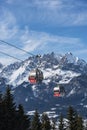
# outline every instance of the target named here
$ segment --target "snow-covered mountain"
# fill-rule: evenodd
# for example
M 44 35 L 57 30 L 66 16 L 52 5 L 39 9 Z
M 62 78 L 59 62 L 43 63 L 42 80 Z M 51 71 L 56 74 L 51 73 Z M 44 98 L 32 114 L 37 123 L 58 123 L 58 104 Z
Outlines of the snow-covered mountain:
M 85 118 L 87 115 L 86 108 L 87 110 L 87 64 L 84 60 L 80 59 L 77 57 L 73 56 L 73 54 L 72 53 L 68 53 L 64 55 L 59 55 L 53 53 L 53 52 L 50 54 L 44 54 L 40 59 L 40 64 L 38 61 L 35 57 L 30 57 L 24 61 L 19 63 L 19 62 L 14 63 L 7 66 L 6 67 L 1 64 L 0 65 L 0 85 L 1 91 L 4 91 L 6 86 L 9 85 L 10 85 L 11 88 L 14 95 L 15 99 L 18 104 L 21 103 L 23 104 L 25 109 L 28 111 L 32 111 L 36 109 L 37 109 L 41 112 L 46 111 L 48 111 L 49 115 L 53 117 L 57 117 L 62 111 L 65 114 L 67 107 L 70 105 L 74 106 Z M 29 71 L 37 67 L 43 71 L 44 79 L 42 83 L 38 85 L 39 84 L 33 85 L 28 82 Z M 55 98 L 53 95 L 53 90 L 56 85 L 57 87 L 57 84 L 62 84 L 62 85 L 65 89 L 65 93 L 66 93 L 64 97 L 59 97 Z

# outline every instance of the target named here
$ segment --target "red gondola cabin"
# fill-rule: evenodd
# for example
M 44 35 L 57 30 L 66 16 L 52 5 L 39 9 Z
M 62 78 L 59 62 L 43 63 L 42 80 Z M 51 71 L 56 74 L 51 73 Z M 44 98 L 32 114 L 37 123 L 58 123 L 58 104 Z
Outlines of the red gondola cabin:
M 43 79 L 43 72 L 41 70 L 37 69 L 30 71 L 30 73 L 28 79 L 31 84 L 41 83 Z
M 60 97 L 65 95 L 65 92 L 64 87 L 58 86 L 56 87 L 54 87 L 54 97 Z

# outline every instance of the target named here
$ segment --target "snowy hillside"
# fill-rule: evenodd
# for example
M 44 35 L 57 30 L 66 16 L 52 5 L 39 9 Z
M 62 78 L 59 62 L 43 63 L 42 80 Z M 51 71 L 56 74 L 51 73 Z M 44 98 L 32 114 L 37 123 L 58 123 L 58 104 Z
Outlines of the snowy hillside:
M 67 59 L 65 64 L 73 63 L 71 64 L 75 65 L 79 65 L 77 58 L 76 58 L 70 53 L 65 54 L 65 56 L 61 57 L 63 58 L 58 57 L 53 53 L 45 55 L 41 58 L 41 63 L 39 68 L 43 71 L 44 77 L 44 81 L 42 82 L 47 83 L 49 79 L 49 82 L 53 76 L 54 78 L 55 76 L 54 82 L 56 78 L 60 77 L 62 79 L 58 82 L 61 83 L 69 83 L 69 82 L 72 78 L 80 75 L 80 72 L 78 73 L 74 71 L 67 69 L 69 70 L 62 70 L 62 65 L 60 65 L 65 63 L 63 63 L 64 61 L 61 63 L 62 59 Z M 34 58 L 30 58 L 28 59 L 22 63 L 17 63 L 10 65 L 3 69 L 2 68 L 1 75 L 1 76 L 7 79 L 8 80 L 8 84 L 13 85 L 15 87 L 21 84 L 25 81 L 26 82 L 28 82 L 28 78 L 30 70 L 36 67 L 37 67 L 37 63 L 34 63 L 37 61 L 33 61 L 36 59 Z M 87 63 L 83 64 L 85 66 L 86 64 Z
M 63 114 L 66 110 L 67 106 L 72 105 L 79 111 L 81 111 L 82 115 L 86 117 L 86 113 L 84 113 L 87 107 L 87 100 L 86 102 L 87 96 L 87 74 L 86 76 L 87 70 L 87 65 L 85 61 L 74 56 L 73 55 L 72 53 L 68 53 L 64 55 L 60 55 L 54 54 L 53 52 L 50 54 L 44 54 L 40 59 L 40 65 L 35 57 L 30 57 L 24 61 L 19 63 L 20 62 L 17 62 L 13 64 L 11 64 L 5 67 L 2 66 L 4 65 L 0 65 L 0 78 L 1 76 L 0 82 L 0 86 L 1 90 L 4 90 L 7 84 L 9 84 L 15 97 L 16 102 L 18 103 L 22 103 L 27 111 L 33 111 L 37 108 L 40 112 L 47 111 L 52 115 L 54 114 L 54 117 L 58 117 L 59 113 L 63 111 Z M 30 71 L 38 66 L 40 70 L 42 70 L 44 77 L 44 79 L 42 83 L 40 84 L 33 85 L 29 83 L 28 78 Z M 55 98 L 53 95 L 53 91 L 54 87 L 58 85 L 58 84 L 62 84 L 65 89 L 66 94 L 65 95 L 64 97 Z

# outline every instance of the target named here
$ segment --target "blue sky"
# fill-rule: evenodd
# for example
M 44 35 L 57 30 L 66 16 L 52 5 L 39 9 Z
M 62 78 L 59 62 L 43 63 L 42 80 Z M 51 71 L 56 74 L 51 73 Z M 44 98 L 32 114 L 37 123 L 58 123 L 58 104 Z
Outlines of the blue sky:
M 87 61 L 87 0 L 0 0 L 0 39 L 6 41 L 23 49 L 34 54 L 40 54 L 49 53 L 53 51 L 56 53 L 60 54 L 64 54 L 68 52 L 72 52 L 74 56 L 76 56 Z M 30 56 L 16 49 L 5 44 L 0 43 L 0 47 L 2 51 L 14 56 L 23 60 Z M 15 60 L 9 57 L 0 54 L 0 59 L 2 63 L 7 64 L 11 63 L 11 62 L 15 61 Z

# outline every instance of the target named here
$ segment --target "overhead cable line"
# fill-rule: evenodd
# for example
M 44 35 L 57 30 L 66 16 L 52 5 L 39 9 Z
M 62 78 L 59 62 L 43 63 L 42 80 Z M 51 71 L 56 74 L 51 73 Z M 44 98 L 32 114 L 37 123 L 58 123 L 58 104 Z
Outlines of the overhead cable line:
M 28 54 L 36 57 L 36 58 L 40 58 L 42 56 L 40 55 L 34 55 L 34 54 L 27 51 L 16 46 L 12 44 L 0 39 L 0 42 L 4 43 L 15 48 L 20 50 Z M 1 53 L 10 57 L 16 59 L 20 61 L 24 61 L 20 59 L 10 55 L 1 51 L 0 52 Z M 47 71 L 53 74 L 53 73 L 47 70 L 45 71 Z
M 35 56 L 37 56 L 27 51 L 16 46 L 12 44 L 2 40 L 0 40 L 0 42 L 7 44 L 10 46 L 11 46 L 24 52 L 30 55 Z
M 24 61 L 20 59 L 8 54 L 1 51 L 0 52 L 0 53 L 10 57 L 20 61 Z

